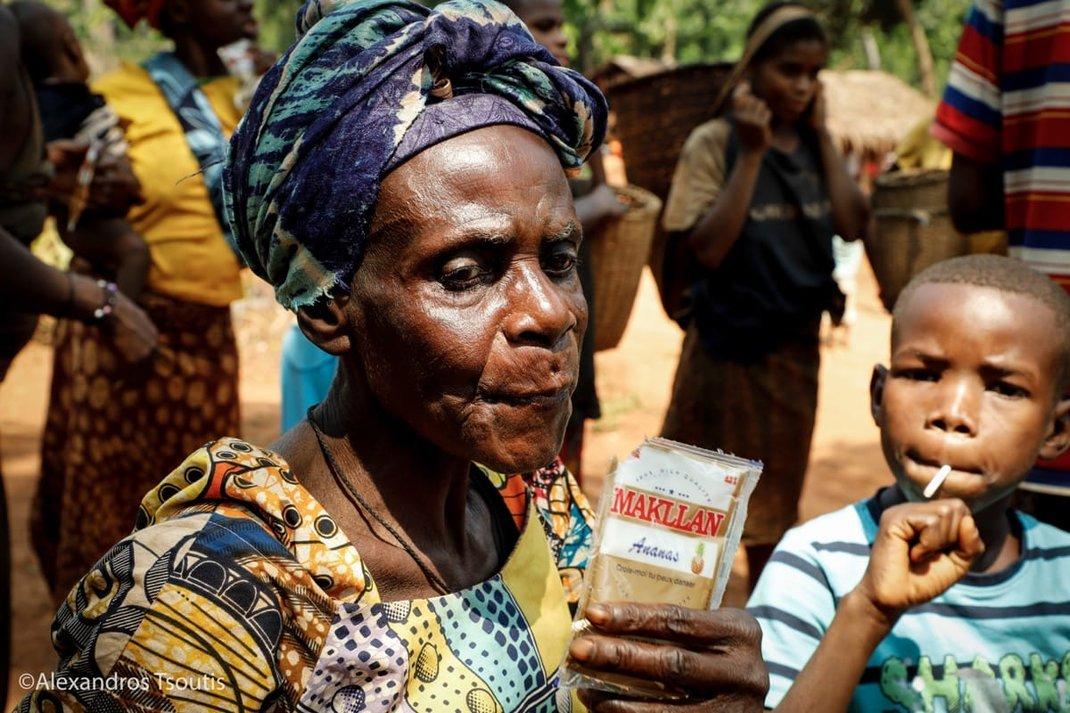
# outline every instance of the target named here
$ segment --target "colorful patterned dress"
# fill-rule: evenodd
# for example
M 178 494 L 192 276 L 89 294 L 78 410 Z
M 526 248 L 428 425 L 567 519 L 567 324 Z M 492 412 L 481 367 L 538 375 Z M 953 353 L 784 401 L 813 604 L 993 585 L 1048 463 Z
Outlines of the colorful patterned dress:
M 143 499 L 136 532 L 116 545 L 73 590 L 54 620 L 52 636 L 62 664 L 48 686 L 23 699 L 19 711 L 87 710 L 94 711 L 458 711 L 462 713 L 581 710 L 581 704 L 558 686 L 558 666 L 564 658 L 571 614 L 588 557 L 591 511 L 575 482 L 560 463 L 524 477 L 482 471 L 501 494 L 521 534 L 499 574 L 460 592 L 428 599 L 384 603 L 358 552 L 277 455 L 225 437 L 197 451 Z

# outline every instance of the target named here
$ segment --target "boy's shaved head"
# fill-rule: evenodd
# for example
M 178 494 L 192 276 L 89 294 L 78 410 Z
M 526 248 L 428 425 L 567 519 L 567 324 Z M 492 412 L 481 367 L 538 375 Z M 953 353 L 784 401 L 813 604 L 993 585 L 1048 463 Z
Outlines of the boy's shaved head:
M 898 325 L 912 296 L 919 288 L 929 284 L 956 284 L 982 287 L 1029 297 L 1050 310 L 1054 318 L 1055 333 L 1051 336 L 1059 343 L 1061 371 L 1056 381 L 1060 389 L 1065 389 L 1070 383 L 1070 296 L 1052 280 L 1030 268 L 1018 259 L 993 255 L 971 255 L 944 261 L 931 266 L 915 276 L 899 295 L 893 311 L 891 335 L 893 350 L 896 343 Z

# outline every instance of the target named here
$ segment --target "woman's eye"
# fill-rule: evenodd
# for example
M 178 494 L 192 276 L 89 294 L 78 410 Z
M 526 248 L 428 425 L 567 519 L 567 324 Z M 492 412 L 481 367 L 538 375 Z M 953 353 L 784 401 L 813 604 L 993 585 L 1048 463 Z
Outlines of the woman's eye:
M 483 264 L 471 258 L 460 258 L 451 260 L 444 265 L 439 280 L 448 290 L 462 290 L 469 289 L 484 282 L 490 274 L 490 270 Z
M 548 274 L 562 276 L 569 274 L 575 269 L 578 261 L 574 248 L 570 247 L 566 249 L 556 249 L 544 258 L 543 263 L 544 269 Z

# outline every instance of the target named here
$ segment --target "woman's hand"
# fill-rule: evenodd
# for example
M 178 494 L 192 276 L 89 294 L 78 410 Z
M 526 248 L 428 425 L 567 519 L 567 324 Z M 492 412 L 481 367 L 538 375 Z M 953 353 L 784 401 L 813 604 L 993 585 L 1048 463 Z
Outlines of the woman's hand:
M 671 690 L 685 694 L 688 698 L 678 701 L 629 700 L 586 689 L 580 690 L 580 698 L 592 712 L 653 713 L 660 711 L 723 711 L 727 713 L 762 711 L 768 687 L 768 677 L 760 649 L 761 630 L 754 619 L 740 610 L 727 609 L 706 611 L 667 605 L 650 605 L 626 603 L 608 603 L 588 606 L 586 617 L 594 630 L 574 640 L 570 648 L 570 656 L 587 669 L 616 673 L 664 684 Z M 655 639 L 670 643 L 658 643 L 628 640 L 625 636 Z
M 66 203 L 74 192 L 77 180 L 77 176 L 89 146 L 83 142 L 67 139 L 60 139 L 47 143 L 46 148 L 46 156 L 53 169 L 52 179 L 49 185 L 44 189 L 42 197 L 49 197 L 58 199 Z
M 144 310 L 122 293 L 118 292 L 108 324 L 116 347 L 127 362 L 132 364 L 143 360 L 150 356 L 156 347 L 159 332 Z M 95 280 L 87 276 L 69 273 L 72 295 L 70 316 L 87 321 L 91 319 L 95 310 L 105 302 L 105 293 Z
M 753 95 L 749 82 L 744 81 L 734 90 L 732 100 L 732 113 L 742 148 L 751 153 L 763 154 L 770 146 L 772 139 L 772 113 L 765 101 Z
M 883 513 L 866 572 L 855 591 L 863 596 L 876 610 L 892 620 L 909 608 L 930 601 L 947 590 L 968 572 L 972 563 L 985 549 L 971 513 L 962 500 L 949 499 L 930 502 L 906 503 L 889 508 Z
M 605 184 L 601 184 L 594 189 L 589 195 L 596 206 L 599 217 L 601 220 L 621 216 L 627 213 L 629 209 L 629 205 L 624 198 L 611 187 Z
M 157 329 L 147 314 L 135 303 L 120 292 L 113 311 L 111 325 L 113 332 L 113 338 L 116 348 L 129 364 L 136 363 L 148 358 L 156 348 L 159 334 Z
M 827 101 L 825 97 L 823 81 L 818 80 L 809 112 L 808 119 L 810 128 L 816 132 L 821 132 L 827 129 Z
M 130 207 L 144 203 L 139 180 L 134 173 L 131 165 L 126 156 L 113 156 L 105 153 L 100 159 L 95 170 L 89 193 L 89 207 L 108 213 L 109 215 L 124 216 Z

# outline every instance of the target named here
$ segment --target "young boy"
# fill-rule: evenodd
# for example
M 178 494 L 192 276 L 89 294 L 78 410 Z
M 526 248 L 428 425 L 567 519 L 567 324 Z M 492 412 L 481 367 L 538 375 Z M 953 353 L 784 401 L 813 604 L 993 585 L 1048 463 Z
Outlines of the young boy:
M 789 530 L 776 549 L 748 605 L 763 628 L 763 651 L 772 681 L 766 705 L 779 711 L 1065 711 L 1070 704 L 1070 535 L 1009 508 L 1010 497 L 1037 457 L 1053 458 L 1070 447 L 1070 401 L 1064 399 L 1070 371 L 1070 299 L 1054 282 L 1009 258 L 978 254 L 937 264 L 918 275 L 900 295 L 893 315 L 890 367 L 876 366 L 871 385 L 873 417 L 881 432 L 882 449 L 897 483 L 866 500 Z M 952 470 L 930 501 L 924 491 L 945 464 Z

